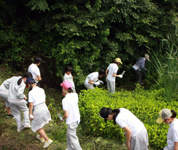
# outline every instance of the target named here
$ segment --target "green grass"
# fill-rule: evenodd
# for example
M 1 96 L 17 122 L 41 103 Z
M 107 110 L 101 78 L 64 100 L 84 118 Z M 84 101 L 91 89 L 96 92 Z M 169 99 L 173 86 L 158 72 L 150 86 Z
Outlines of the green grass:
M 24 129 L 19 133 L 15 130 L 17 130 L 15 119 L 10 118 L 6 118 L 7 113 L 6 112 L 4 102 L 0 100 L 0 150 L 39 150 L 43 149 L 43 144 L 38 140 L 36 138 L 37 133 L 33 133 L 30 129 Z M 46 95 L 47 105 L 51 114 L 52 118 L 52 121 L 48 124 L 44 126 L 45 131 L 48 136 L 54 141 L 47 149 L 52 150 L 64 150 L 67 148 L 66 139 L 66 126 L 65 122 L 61 122 L 58 118 L 57 116 L 57 112 L 63 113 L 62 108 L 61 102 L 63 98 L 59 89 L 55 89 L 46 87 L 44 88 Z M 126 143 L 122 143 L 120 139 L 108 139 L 100 137 L 96 137 L 92 135 L 88 136 L 89 135 L 85 135 L 84 129 L 82 128 L 82 124 L 80 124 L 77 131 L 77 134 L 79 138 L 80 144 L 83 150 L 127 150 Z M 16 74 L 11 71 L 9 67 L 0 66 L 0 83 L 1 83 L 6 79 L 12 77 L 13 75 L 17 75 L 17 72 Z M 25 89 L 25 93 L 27 97 L 28 94 L 28 89 Z

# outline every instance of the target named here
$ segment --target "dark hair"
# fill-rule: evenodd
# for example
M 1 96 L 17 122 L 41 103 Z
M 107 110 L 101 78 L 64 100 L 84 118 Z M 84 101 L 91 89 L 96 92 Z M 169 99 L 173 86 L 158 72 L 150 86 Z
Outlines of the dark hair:
M 32 79 L 30 83 L 27 83 L 31 85 L 30 86 L 29 91 L 31 91 L 33 87 L 31 86 L 35 83 L 37 82 L 33 79 Z
M 101 68 L 99 72 L 99 75 L 104 75 L 105 74 L 105 70 Z
M 176 118 L 176 112 L 173 110 L 171 110 L 172 114 L 171 118 Z
M 35 57 L 34 60 L 34 62 L 32 63 L 37 64 L 42 62 L 42 58 L 39 57 Z
M 71 93 L 73 93 L 73 90 L 70 88 L 68 88 L 68 92 Z
M 18 85 L 20 85 L 22 81 L 23 78 L 28 78 L 32 77 L 32 74 L 28 72 L 27 72 L 23 74 L 22 78 L 20 78 L 17 82 Z
M 64 71 L 64 74 L 68 72 L 66 71 L 72 71 L 74 69 L 70 66 L 67 66 Z
M 117 121 L 115 121 L 117 116 L 120 112 L 120 110 L 118 109 L 114 109 L 113 112 L 113 121 L 115 126 L 116 122 Z
M 117 65 L 119 65 L 121 63 L 119 62 L 113 62 Z

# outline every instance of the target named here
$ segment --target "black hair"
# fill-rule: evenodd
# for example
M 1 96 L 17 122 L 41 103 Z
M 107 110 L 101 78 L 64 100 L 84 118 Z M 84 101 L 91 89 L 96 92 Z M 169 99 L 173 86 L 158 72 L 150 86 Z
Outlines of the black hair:
M 171 118 L 176 118 L 176 112 L 173 110 L 171 110 L 172 114 Z
M 113 121 L 115 126 L 116 122 L 117 121 L 115 121 L 117 116 L 120 112 L 120 110 L 119 109 L 115 109 L 111 112 L 113 112 Z
M 36 56 L 34 59 L 34 62 L 32 63 L 37 64 L 42 62 L 42 58 Z
M 66 71 L 73 71 L 73 68 L 71 66 L 67 66 L 64 71 L 64 74 L 68 72 Z
M 105 75 L 105 70 L 101 68 L 99 72 L 99 75 Z
M 119 62 L 113 62 L 117 65 L 119 65 L 121 63 Z
M 73 90 L 70 88 L 68 88 L 68 92 L 71 93 L 73 93 Z
M 117 115 L 121 112 L 119 111 L 121 110 L 117 109 L 112 110 L 111 108 L 107 108 L 107 114 L 110 115 L 108 114 L 113 114 L 113 122 L 115 126 L 116 122 L 116 120 L 115 122 Z
M 22 78 L 20 78 L 17 82 L 18 85 L 20 85 L 22 81 L 23 78 L 28 78 L 32 77 L 32 74 L 28 72 L 27 72 L 23 74 Z

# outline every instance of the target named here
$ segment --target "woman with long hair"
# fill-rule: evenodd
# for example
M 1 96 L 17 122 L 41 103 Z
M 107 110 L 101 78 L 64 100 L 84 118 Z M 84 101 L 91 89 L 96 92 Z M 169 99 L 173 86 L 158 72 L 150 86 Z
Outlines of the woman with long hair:
M 109 120 L 113 120 L 113 123 L 116 124 L 116 123 L 122 128 L 125 130 L 125 135 L 127 139 L 127 146 L 128 150 L 148 150 L 147 145 L 148 147 L 148 136 L 147 131 L 144 125 L 133 113 L 128 110 L 124 108 L 121 108 L 113 110 L 110 108 L 105 108 L 105 107 L 100 110 L 100 117 L 104 118 L 106 123 L 108 119 Z

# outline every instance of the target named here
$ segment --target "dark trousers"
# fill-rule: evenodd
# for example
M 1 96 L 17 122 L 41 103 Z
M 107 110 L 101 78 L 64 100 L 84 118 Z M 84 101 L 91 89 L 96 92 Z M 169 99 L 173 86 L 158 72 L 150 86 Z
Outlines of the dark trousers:
M 138 70 L 134 71 L 136 72 L 137 78 L 137 80 L 138 78 L 137 83 L 141 84 L 142 80 L 142 72 Z

